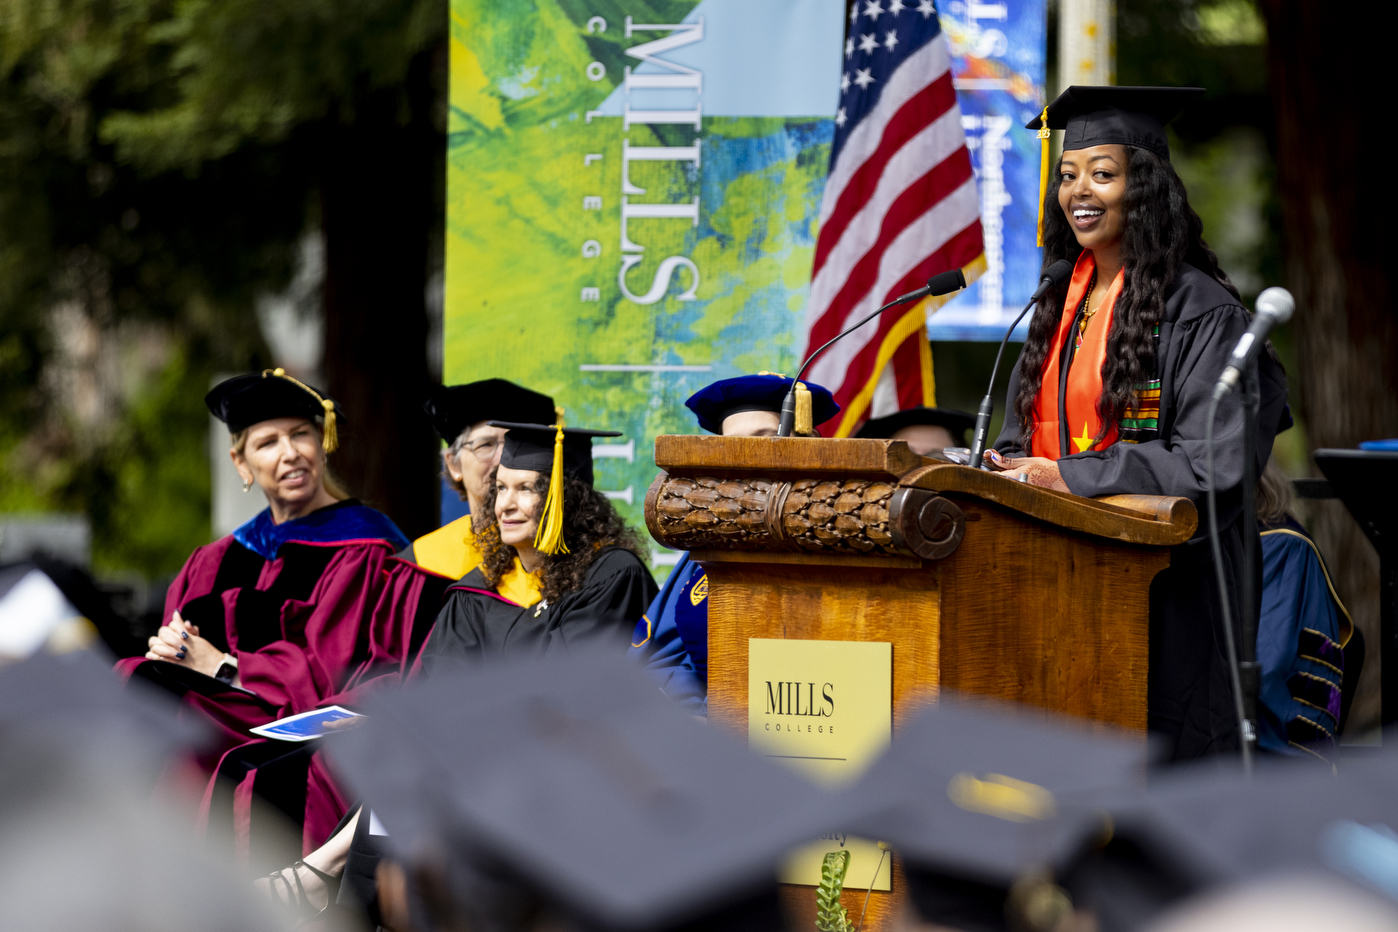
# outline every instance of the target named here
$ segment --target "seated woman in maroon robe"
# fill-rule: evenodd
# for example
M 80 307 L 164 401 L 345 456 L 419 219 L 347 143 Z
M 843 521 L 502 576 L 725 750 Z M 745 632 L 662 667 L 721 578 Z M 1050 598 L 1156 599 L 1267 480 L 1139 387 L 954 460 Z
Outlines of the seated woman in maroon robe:
M 604 495 L 593 488 L 591 438 L 615 433 L 492 421 L 491 426 L 508 428 L 493 487 L 472 528 L 484 562 L 447 590 L 446 602 L 425 645 L 415 675 L 429 675 L 457 662 L 486 662 L 506 652 L 559 652 L 589 641 L 614 644 L 619 656 L 628 650 L 635 624 L 657 593 L 657 585 L 640 557 L 641 545 Z M 362 809 L 346 818 L 324 846 L 260 882 L 264 892 L 304 914 L 324 909 L 331 902 L 370 909 L 371 924 L 384 924 L 378 912 L 375 870 L 378 858 L 373 821 Z M 517 559 L 531 575 L 535 589 L 522 605 L 501 594 L 500 584 Z
M 268 508 L 228 536 L 197 549 L 167 591 L 164 627 L 151 639 L 146 657 L 121 661 L 122 673 L 142 676 L 176 692 L 220 726 L 224 740 L 203 763 L 211 770 L 229 771 L 234 763 L 226 752 L 250 742 L 249 728 L 323 705 L 376 677 L 400 677 L 427 635 L 448 580 L 392 556 L 409 542 L 388 517 L 345 496 L 328 476 L 326 461 L 345 417 L 332 400 L 276 369 L 232 378 L 215 387 L 205 399 L 212 413 L 230 426 L 232 458 L 249 491 L 255 484 L 268 499 Z M 307 821 L 307 851 L 318 845 L 344 812 L 341 804 Z M 244 761 L 232 775 L 236 784 L 255 769 Z M 248 809 L 256 780 L 238 797 Z M 275 745 L 254 741 L 263 757 L 276 751 Z M 313 768 L 311 780 L 327 780 Z

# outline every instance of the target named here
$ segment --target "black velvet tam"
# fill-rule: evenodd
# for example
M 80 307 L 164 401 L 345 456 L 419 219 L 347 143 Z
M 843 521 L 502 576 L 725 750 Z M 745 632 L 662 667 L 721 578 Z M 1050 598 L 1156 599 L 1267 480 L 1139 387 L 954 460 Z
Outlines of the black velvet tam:
M 230 432 L 236 433 L 263 421 L 286 417 L 301 417 L 312 419 L 324 416 L 326 412 L 320 400 L 325 394 L 313 386 L 303 387 L 287 378 L 279 376 L 268 370 L 263 373 L 235 376 L 216 385 L 205 397 L 206 404 L 212 414 L 227 425 Z M 335 404 L 336 419 L 342 425 L 348 421 L 341 408 Z M 320 398 L 312 394 L 307 387 L 318 393 Z
M 1186 108 L 1202 99 L 1206 89 L 1195 87 L 1083 86 L 1069 87 L 1048 106 L 1048 128 L 1064 130 L 1063 149 L 1067 151 L 1111 144 L 1118 144 L 1148 149 L 1168 160 L 1169 152 L 1164 126 Z M 1041 126 L 1041 117 L 1035 117 L 1025 128 L 1038 130 Z
M 555 403 L 550 396 L 523 387 L 504 379 L 493 378 L 455 386 L 436 386 L 423 406 L 440 436 L 449 444 L 472 424 L 493 419 L 527 423 L 547 423 L 555 418 Z
M 884 439 L 890 438 L 898 431 L 908 426 L 919 425 L 941 426 L 950 432 L 954 438 L 964 438 L 964 433 L 974 425 L 974 417 L 964 412 L 951 409 L 933 408 L 920 406 L 902 410 L 887 416 L 866 421 L 855 435 L 859 438 Z
M 500 464 L 509 468 L 531 470 L 546 474 L 550 473 L 553 465 L 556 428 L 545 424 L 492 421 L 489 425 L 507 429 Z M 594 477 L 592 463 L 592 439 L 596 437 L 618 437 L 623 435 L 619 432 L 564 427 L 563 474 L 591 484 Z

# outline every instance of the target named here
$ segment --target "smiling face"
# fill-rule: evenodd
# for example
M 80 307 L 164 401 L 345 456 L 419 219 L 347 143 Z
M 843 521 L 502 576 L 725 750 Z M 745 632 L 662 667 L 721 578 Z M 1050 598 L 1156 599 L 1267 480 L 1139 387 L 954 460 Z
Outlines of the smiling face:
M 542 474 L 537 471 L 517 469 L 501 466 L 496 470 L 495 491 L 496 496 L 494 509 L 502 543 L 517 547 L 523 545 L 531 547 L 538 528 L 538 513 L 541 509 L 542 497 L 537 490 L 537 482 Z
M 1124 210 L 1123 205 L 1126 183 L 1126 153 L 1124 145 L 1102 145 L 1084 149 L 1065 151 L 1062 156 L 1060 172 L 1059 204 L 1081 247 L 1095 251 L 1114 250 L 1119 246 L 1124 230 Z
M 232 450 L 234 463 L 245 482 L 254 482 L 262 489 L 277 515 L 286 512 L 298 515 L 327 495 L 322 488 L 325 460 L 319 430 L 306 418 L 287 417 L 260 422 L 248 428 L 242 450 Z

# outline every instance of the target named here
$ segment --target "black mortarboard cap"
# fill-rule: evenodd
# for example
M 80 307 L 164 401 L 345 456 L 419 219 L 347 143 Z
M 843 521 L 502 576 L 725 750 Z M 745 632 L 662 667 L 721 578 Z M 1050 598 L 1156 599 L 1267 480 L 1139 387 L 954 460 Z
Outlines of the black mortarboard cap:
M 610 650 L 586 649 L 434 676 L 420 687 L 374 699 L 362 726 L 329 739 L 327 748 L 343 776 L 379 817 L 397 854 L 411 862 L 416 852 L 439 850 L 494 876 L 512 876 L 552 907 L 593 929 L 652 930 L 749 911 L 771 905 L 780 858 L 793 846 L 812 839 L 843 820 L 836 800 L 714 728 L 695 721 L 661 695 L 643 673 Z
M 1147 756 L 1146 738 L 1037 710 L 984 700 L 959 699 L 944 693 L 937 704 L 898 732 L 888 751 L 848 793 L 852 798 L 877 800 L 878 812 L 849 826 L 851 832 L 887 841 L 904 859 L 913 900 L 926 920 L 965 929 L 987 930 L 1004 928 L 1005 899 L 1015 881 L 1029 870 L 1048 865 L 1064 840 L 1058 817 L 1081 797 L 1144 782 Z
M 337 445 L 337 421 L 342 424 L 346 421 L 343 411 L 321 391 L 286 374 L 282 368 L 265 370 L 260 374 L 249 374 L 233 377 L 218 384 L 205 395 L 205 403 L 212 414 L 227 425 L 230 432 L 236 433 L 263 421 L 285 417 L 324 418 L 324 446 L 327 453 L 333 452 Z
M 864 423 L 854 436 L 858 438 L 887 439 L 903 428 L 915 425 L 929 425 L 945 427 L 955 438 L 963 437 L 965 432 L 974 425 L 974 417 L 966 413 L 951 409 L 919 406 L 902 410 L 880 418 L 872 418 Z
M 436 386 L 423 406 L 440 436 L 450 445 L 471 424 L 491 420 L 502 420 L 527 423 L 547 423 L 555 417 L 555 404 L 550 396 L 528 389 L 504 379 L 493 378 L 455 386 Z
M 1219 886 L 1287 872 L 1317 872 L 1335 874 L 1398 903 L 1398 755 L 1389 750 L 1362 761 L 1341 761 L 1336 774 L 1329 765 L 1311 758 L 1267 761 L 1249 780 L 1233 760 L 1206 763 L 1154 780 L 1149 791 L 1115 805 L 1107 804 L 1115 828 L 1109 843 L 1085 843 L 1062 870 L 1075 902 L 1095 911 L 1104 932 L 1137 928 L 1186 897 Z
M 490 425 L 509 430 L 504 439 L 500 464 L 509 468 L 531 470 L 549 474 L 553 465 L 557 427 L 544 424 L 497 421 L 491 420 Z M 564 427 L 563 474 L 591 484 L 594 478 L 592 462 L 592 438 L 622 436 L 621 432 Z
M 1062 148 L 1066 151 L 1110 144 L 1118 144 L 1148 149 L 1168 160 L 1169 152 L 1164 126 L 1190 105 L 1203 97 L 1206 89 L 1197 87 L 1075 86 L 1069 87 L 1047 106 L 1048 127 L 1065 131 Z M 1041 129 L 1042 114 L 1025 125 L 1029 129 Z

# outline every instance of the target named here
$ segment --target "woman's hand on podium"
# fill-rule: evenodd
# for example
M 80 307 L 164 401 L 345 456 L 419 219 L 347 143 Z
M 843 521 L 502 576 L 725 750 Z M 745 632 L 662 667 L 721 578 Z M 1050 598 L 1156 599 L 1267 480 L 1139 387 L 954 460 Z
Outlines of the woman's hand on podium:
M 1062 478 L 1056 461 L 1043 457 L 1004 457 L 995 450 L 987 450 L 984 455 L 987 463 L 1001 475 L 1013 480 L 1026 482 L 1038 486 L 1065 492 L 1070 492 Z

